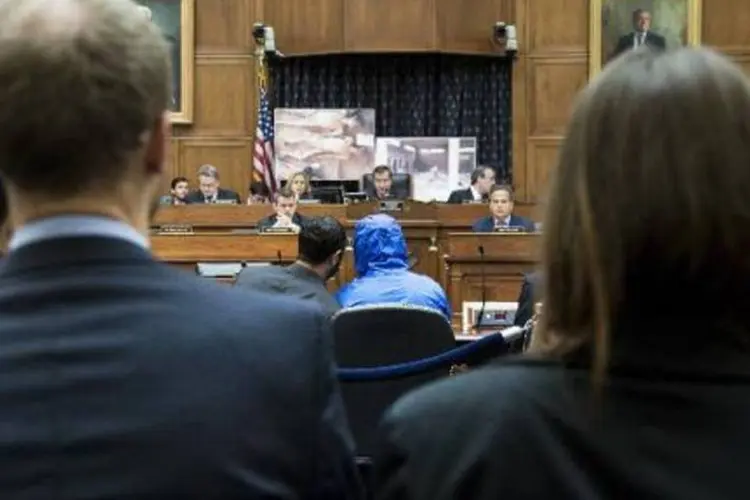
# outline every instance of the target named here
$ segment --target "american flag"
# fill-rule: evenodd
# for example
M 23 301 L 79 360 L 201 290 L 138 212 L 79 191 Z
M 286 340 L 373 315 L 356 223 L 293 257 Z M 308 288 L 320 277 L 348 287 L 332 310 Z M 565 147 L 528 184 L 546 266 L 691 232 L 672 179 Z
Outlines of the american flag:
M 258 78 L 259 100 L 257 123 L 253 154 L 253 168 L 254 166 L 253 178 L 266 184 L 271 194 L 276 192 L 277 186 L 273 170 L 274 166 L 274 152 L 273 143 L 274 139 L 273 135 L 274 129 L 270 106 L 267 93 L 267 79 L 264 61 L 260 61 Z

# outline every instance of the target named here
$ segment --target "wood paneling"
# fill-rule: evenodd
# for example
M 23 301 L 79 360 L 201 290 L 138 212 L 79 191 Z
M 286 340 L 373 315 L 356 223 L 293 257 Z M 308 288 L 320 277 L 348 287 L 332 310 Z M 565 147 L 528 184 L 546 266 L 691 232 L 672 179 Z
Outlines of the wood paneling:
M 516 20 L 521 46 L 514 71 L 513 88 L 513 125 L 514 183 L 520 200 L 536 204 L 544 195 L 547 179 L 556 157 L 556 151 L 562 139 L 575 95 L 586 84 L 588 76 L 588 0 L 516 0 Z
M 436 24 L 436 0 L 344 0 L 344 49 L 350 52 L 397 52 L 430 51 L 437 49 Z
M 263 2 L 263 22 L 274 28 L 277 44 L 280 51 L 287 55 L 298 54 L 313 54 L 342 52 L 344 45 L 344 0 L 258 0 Z
M 259 13 L 256 7 L 256 0 L 203 0 L 196 2 L 196 34 L 197 42 L 196 51 L 197 55 L 216 54 L 220 55 L 235 54 L 250 54 L 254 48 L 254 43 L 252 35 L 252 24 L 258 20 Z

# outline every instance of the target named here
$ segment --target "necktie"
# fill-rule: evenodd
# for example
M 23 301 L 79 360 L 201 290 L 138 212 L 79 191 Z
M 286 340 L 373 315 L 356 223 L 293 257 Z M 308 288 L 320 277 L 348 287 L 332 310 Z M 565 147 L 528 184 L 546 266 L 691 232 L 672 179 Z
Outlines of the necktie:
M 645 40 L 645 33 L 640 33 L 638 36 L 638 42 L 637 44 L 639 47 L 643 45 Z

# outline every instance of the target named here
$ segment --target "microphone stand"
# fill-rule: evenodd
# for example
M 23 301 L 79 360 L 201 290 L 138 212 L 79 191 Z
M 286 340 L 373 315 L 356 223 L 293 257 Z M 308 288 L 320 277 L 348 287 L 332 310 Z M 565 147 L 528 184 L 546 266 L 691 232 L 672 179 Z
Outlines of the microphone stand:
M 475 322 L 474 329 L 478 335 L 479 333 L 479 329 L 483 322 L 486 304 L 486 280 L 485 257 L 485 253 L 483 245 L 479 245 L 477 248 L 480 259 L 480 268 L 481 290 L 481 304 L 478 317 Z

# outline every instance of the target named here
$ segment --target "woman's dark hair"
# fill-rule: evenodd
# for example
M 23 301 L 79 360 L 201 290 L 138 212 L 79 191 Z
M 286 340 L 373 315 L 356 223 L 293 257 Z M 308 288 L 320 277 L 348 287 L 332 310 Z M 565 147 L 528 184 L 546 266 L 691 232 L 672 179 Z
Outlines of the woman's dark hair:
M 703 319 L 735 325 L 746 320 L 747 292 L 750 281 L 750 145 L 750 85 L 742 70 L 723 56 L 709 49 L 681 49 L 666 54 L 637 49 L 608 64 L 603 72 L 579 95 L 553 175 L 544 224 L 542 259 L 544 313 L 531 345 L 534 350 L 563 356 L 584 346 L 591 347 L 594 382 L 602 382 L 609 362 L 611 344 L 617 340 L 614 332 L 633 335 L 646 324 L 663 321 L 669 326 L 658 332 L 663 335 L 675 334 L 673 322 L 687 311 L 710 311 Z M 638 325 L 628 331 L 614 328 L 632 321 Z M 676 342 L 694 342 L 699 349 L 704 342 L 677 338 Z

